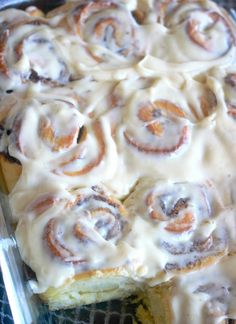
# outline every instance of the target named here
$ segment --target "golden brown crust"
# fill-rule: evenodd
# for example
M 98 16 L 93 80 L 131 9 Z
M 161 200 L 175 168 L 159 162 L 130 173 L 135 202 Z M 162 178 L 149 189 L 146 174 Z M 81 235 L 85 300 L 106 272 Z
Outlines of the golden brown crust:
M 173 289 L 172 280 L 162 284 L 154 287 L 147 286 L 143 292 L 139 293 L 138 298 L 139 296 L 139 305 L 136 310 L 135 314 L 137 319 L 139 323 L 152 324 L 169 324 L 173 323 L 173 312 L 171 306 L 172 291 Z
M 16 184 L 21 174 L 22 170 L 22 166 L 16 163 L 11 161 L 8 159 L 2 154 L 0 154 L 0 182 L 1 190 L 8 194 L 9 193 L 10 193 Z
M 40 298 L 49 305 L 50 310 L 72 308 L 80 305 L 84 305 L 96 302 L 100 302 L 120 298 L 124 298 L 138 292 L 140 290 L 134 280 L 129 277 L 126 270 L 122 268 L 115 269 L 110 269 L 90 271 L 76 275 L 57 288 L 51 287 L 44 293 L 40 294 Z
M 113 276 L 129 276 L 129 273 L 123 268 L 117 268 L 113 269 L 109 269 L 97 270 L 93 270 L 77 274 L 72 278 L 72 281 L 83 280 L 89 279 L 90 278 L 94 276 L 99 277 L 104 277 L 102 278 Z M 71 281 L 71 279 L 68 280 Z
M 197 260 L 191 264 L 189 264 L 184 267 L 180 269 L 171 269 L 171 273 L 174 275 L 189 273 L 193 271 L 198 271 L 204 268 L 206 268 L 212 265 L 217 263 L 220 259 L 226 255 L 228 251 L 226 250 L 223 251 L 218 253 L 214 255 L 208 256 L 201 259 Z M 166 275 L 166 271 L 161 271 L 154 277 L 147 281 L 150 282 L 156 282 L 154 281 L 160 282 L 164 279 Z
M 171 281 L 152 288 L 148 288 L 146 293 L 147 293 L 148 306 L 154 318 L 154 320 L 155 324 L 169 324 L 173 322 L 173 315 L 171 305 L 170 303 L 172 292 L 173 287 Z
M 227 254 L 227 250 L 226 250 L 210 256 L 200 259 L 191 264 L 188 265 L 180 270 L 173 271 L 177 274 L 182 273 L 188 273 L 194 270 L 200 270 L 204 268 L 206 268 L 218 262 L 220 259 L 221 258 Z

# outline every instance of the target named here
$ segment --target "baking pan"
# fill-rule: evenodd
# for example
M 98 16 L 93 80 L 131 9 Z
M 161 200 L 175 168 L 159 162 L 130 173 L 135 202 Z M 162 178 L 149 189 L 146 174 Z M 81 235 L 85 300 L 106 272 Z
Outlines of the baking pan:
M 42 303 L 40 299 L 32 293 L 29 284 L 32 274 L 28 267 L 21 261 L 20 255 L 14 237 L 14 232 L 11 225 L 7 220 L 11 219 L 11 213 L 7 196 L 0 192 L 0 263 L 4 282 L 13 318 L 15 324 L 28 324 L 32 323 L 47 324 L 62 323 L 91 324 L 130 324 L 133 322 L 135 306 L 127 300 L 121 301 L 112 301 L 80 307 L 74 309 L 55 311 L 49 311 L 48 307 Z M 66 1 L 58 0 L 30 0 L 26 1 L 8 0 L 0 0 L 0 10 L 11 8 L 15 8 L 24 9 L 29 6 L 36 6 L 45 12 L 47 12 L 64 3 Z M 4 313 L 4 307 L 0 312 L 0 323 L 6 323 L 6 317 Z M 3 305 L 8 302 L 4 294 L 0 301 Z
M 8 199 L 6 195 L 0 192 L 0 263 L 3 277 L 13 318 L 15 324 L 26 324 L 35 323 L 44 324 L 65 323 L 88 324 L 130 324 L 133 322 L 135 310 L 135 304 L 130 302 L 132 298 L 122 301 L 112 301 L 80 307 L 69 310 L 62 310 L 53 312 L 49 311 L 48 307 L 41 302 L 39 298 L 32 294 L 29 284 L 29 279 L 31 275 L 28 268 L 22 262 L 20 256 L 14 237 L 14 232 L 10 224 L 6 220 L 11 219 Z M 45 12 L 47 12 L 66 2 L 62 0 L 30 0 L 26 1 L 8 0 L 0 0 L 0 10 L 6 9 L 11 7 L 23 9 L 32 5 L 36 6 Z M 228 10 L 236 8 L 236 0 L 226 1 L 221 0 L 216 2 L 224 7 Z M 6 323 L 5 319 L 4 308 L 0 309 L 0 323 Z M 7 300 L 4 294 L 0 300 L 3 305 L 7 304 Z M 7 315 L 10 320 L 12 319 Z

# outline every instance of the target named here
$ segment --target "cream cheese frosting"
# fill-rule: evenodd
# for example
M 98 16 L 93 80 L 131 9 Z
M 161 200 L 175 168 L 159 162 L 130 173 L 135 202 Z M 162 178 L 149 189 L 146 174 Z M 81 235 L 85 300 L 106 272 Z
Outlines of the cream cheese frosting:
M 172 278 L 174 284 L 173 305 L 174 316 L 173 323 L 187 323 L 199 309 L 199 318 L 194 322 L 199 323 L 219 306 L 223 310 L 217 318 L 222 316 L 234 318 L 235 297 L 234 282 L 224 305 L 220 301 L 222 289 L 207 282 L 214 273 L 225 283 L 234 281 L 233 271 L 236 233 L 235 214 L 236 149 L 234 143 L 236 135 L 236 81 L 235 24 L 225 12 L 211 1 L 139 1 L 71 1 L 42 17 L 35 17 L 32 10 L 24 11 L 10 9 L 0 13 L 0 81 L 1 95 L 0 118 L 0 152 L 22 166 L 21 176 L 9 196 L 14 220 L 17 224 L 16 236 L 22 258 L 36 274 L 38 292 L 46 291 L 50 287 L 59 287 L 76 275 L 89 271 L 122 268 L 139 284 L 145 282 L 152 286 Z M 188 314 L 181 313 L 180 308 L 186 297 L 189 301 Z
M 174 284 L 173 294 L 171 298 L 171 304 L 173 307 L 173 323 L 188 323 L 190 320 L 194 323 L 203 323 L 207 322 L 212 323 L 219 323 L 220 319 L 222 321 L 227 318 L 235 318 L 235 273 L 231 270 L 235 265 L 235 255 L 230 258 L 224 258 L 221 263 L 213 266 L 208 269 L 207 274 L 203 271 L 195 272 L 189 275 L 189 274 L 184 277 L 177 278 Z M 213 280 L 217 277 L 217 281 Z M 185 303 L 185 307 L 181 306 Z

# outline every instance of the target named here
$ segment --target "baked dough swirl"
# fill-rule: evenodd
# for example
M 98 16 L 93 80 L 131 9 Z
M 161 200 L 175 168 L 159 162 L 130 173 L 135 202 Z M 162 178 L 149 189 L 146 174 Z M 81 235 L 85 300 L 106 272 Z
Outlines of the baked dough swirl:
M 56 36 L 49 24 L 49 22 L 42 18 L 33 17 L 26 14 L 15 20 L 2 20 L 0 27 L 1 36 L 0 57 L 0 70 L 1 76 L 6 82 L 6 86 L 14 88 L 27 81 L 31 81 L 35 83 L 39 81 L 53 86 L 67 83 L 69 79 L 70 75 L 68 68 L 55 40 Z
M 74 274 L 97 269 L 110 268 L 109 263 L 113 265 L 114 260 L 118 266 L 124 266 L 128 259 L 128 255 L 123 248 L 123 253 L 127 254 L 127 260 L 119 256 L 120 250 L 119 246 L 122 242 L 124 236 L 130 229 L 127 213 L 123 205 L 117 200 L 107 195 L 96 187 L 91 188 L 85 188 L 69 193 L 58 195 L 54 192 L 45 193 L 39 196 L 26 207 L 24 211 L 24 215 L 19 222 L 16 231 L 16 236 L 25 258 L 37 275 L 37 279 L 42 283 L 46 271 L 50 278 L 52 269 L 57 267 L 57 273 L 60 273 L 62 282 L 68 278 L 68 274 Z M 34 236 L 37 247 L 37 254 L 29 248 L 29 244 Z M 47 261 L 47 269 L 41 266 L 40 254 L 44 258 L 44 254 Z M 27 231 L 23 234 L 22 229 Z
M 185 144 L 187 143 L 189 135 L 189 129 L 187 121 L 184 120 L 185 114 L 178 106 L 169 101 L 157 100 L 158 101 L 143 103 L 139 108 L 134 123 L 130 123 L 124 133 L 124 136 L 127 142 L 138 150 L 150 154 L 159 154 L 163 155 L 176 152 Z M 135 125 L 135 134 L 133 129 L 132 125 Z M 139 127 L 137 127 L 138 123 L 139 122 Z
M 186 45 L 186 48 L 195 45 L 201 50 L 201 56 L 197 59 L 204 60 L 214 59 L 216 58 L 225 55 L 235 43 L 234 30 L 232 24 L 228 18 L 211 3 L 199 1 L 194 1 L 190 2 L 185 2 L 166 5 L 163 20 L 165 26 L 170 29 L 171 33 L 178 37 L 179 41 L 184 41 Z
M 47 16 L 50 18 L 56 16 L 60 17 L 58 25 L 63 27 L 70 33 L 77 36 L 78 43 L 78 47 L 82 47 L 80 50 L 84 49 L 81 59 L 85 58 L 84 63 L 87 64 L 86 59 L 87 55 L 96 64 L 109 63 L 111 68 L 112 65 L 123 64 L 125 65 L 137 61 L 140 52 L 139 39 L 136 31 L 137 25 L 131 14 L 131 12 L 121 4 L 115 1 L 83 1 L 80 3 L 68 3 L 52 12 Z
M 139 221 L 143 222 L 143 226 L 150 227 L 150 242 L 146 244 L 160 251 L 159 253 L 164 255 L 160 263 L 165 272 L 185 272 L 208 266 L 212 263 L 217 262 L 222 256 L 226 254 L 229 246 L 231 246 L 231 239 L 229 233 L 230 227 L 223 224 L 223 217 L 229 217 L 233 225 L 233 218 L 232 214 L 221 216 L 221 209 L 217 200 L 206 186 L 192 183 L 174 183 L 162 181 L 154 181 L 150 179 L 146 179 L 137 186 L 135 191 L 131 194 L 125 203 L 125 205 L 130 213 L 135 218 L 133 222 Z M 144 221 L 138 219 L 140 216 Z
M 11 113 L 5 120 L 3 117 L 2 124 L 3 132 L 1 140 L 1 152 L 7 152 L 10 156 L 19 160 L 21 164 L 27 168 L 28 162 L 32 163 L 36 166 L 40 157 L 40 164 L 43 160 L 45 172 L 49 172 L 56 178 L 62 176 L 66 186 L 73 184 L 78 185 L 80 180 L 84 183 L 96 184 L 97 180 L 94 180 L 94 172 L 100 172 L 101 179 L 108 180 L 115 171 L 117 158 L 116 147 L 111 135 L 110 122 L 104 117 L 92 121 L 80 113 L 75 106 L 76 102 L 57 99 L 36 100 L 27 100 L 17 103 L 10 107 Z M 30 123 L 31 129 L 27 128 Z M 8 106 L 5 111 L 9 111 Z M 113 163 L 109 163 L 112 159 Z
M 184 78 L 170 78 L 154 79 L 152 83 L 144 78 L 143 80 L 123 81 L 115 88 L 112 97 L 112 103 L 118 114 L 121 120 L 116 115 L 117 125 L 117 132 L 121 144 L 124 150 L 132 148 L 137 152 L 146 154 L 150 158 L 153 156 L 168 157 L 172 154 L 181 155 L 183 151 L 188 149 L 191 139 L 192 132 L 195 125 L 215 115 L 217 104 L 216 95 L 207 84 Z
M 70 148 L 75 145 L 81 128 L 83 127 L 84 121 L 84 117 L 80 114 L 70 101 L 64 101 L 58 100 L 46 100 L 43 102 L 36 100 L 20 100 L 10 107 L 11 112 L 7 118 L 3 118 L 2 124 L 5 131 L 1 140 L 7 144 L 9 154 L 19 159 L 22 164 L 25 159 L 36 160 L 44 151 L 44 159 L 49 160 L 53 158 L 50 154 L 57 154 Z M 27 124 L 30 123 L 32 127 L 30 136 L 29 136 Z M 7 105 L 5 110 L 8 110 Z
M 78 241 L 78 245 L 83 244 L 89 244 L 102 243 L 102 240 L 116 242 L 121 236 L 126 224 L 124 216 L 125 214 L 125 210 L 119 202 L 104 195 L 96 193 L 92 190 L 87 192 L 82 190 L 81 191 L 76 198 L 76 201 L 65 206 L 65 208 L 70 208 L 73 213 L 77 214 L 77 221 L 72 225 L 70 225 L 71 236 Z M 45 227 L 43 237 L 51 253 L 60 259 L 64 262 L 81 263 L 86 262 L 86 258 L 83 259 L 76 255 L 68 248 L 62 242 L 66 240 L 67 232 L 62 237 L 62 228 L 65 228 L 64 221 L 66 221 L 64 215 L 60 220 L 55 216 L 50 219 Z M 55 199 L 50 197 L 33 206 L 33 212 L 36 211 L 36 214 L 40 212 L 48 205 L 55 203 Z M 60 243 L 59 236 L 61 240 Z
M 145 16 L 140 28 L 143 35 L 143 41 L 145 45 L 145 50 L 146 56 L 138 63 L 139 72 L 145 76 L 152 76 L 157 75 L 161 71 L 169 73 L 174 71 L 183 72 L 190 72 L 196 75 L 201 71 L 205 71 L 216 66 L 229 66 L 235 63 L 235 27 L 230 17 L 214 3 L 211 1 L 203 0 L 205 1 L 177 1 L 151 2 L 141 1 L 146 11 Z M 142 11 L 142 4 L 139 9 Z

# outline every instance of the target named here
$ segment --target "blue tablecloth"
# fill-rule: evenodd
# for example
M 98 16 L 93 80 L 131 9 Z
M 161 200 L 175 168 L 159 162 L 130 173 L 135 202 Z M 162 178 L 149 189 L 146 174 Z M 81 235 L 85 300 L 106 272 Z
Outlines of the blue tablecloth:
M 13 319 L 12 317 L 10 308 L 6 292 L 3 281 L 2 274 L 0 271 L 0 323 L 3 324 L 11 324 L 13 323 Z
M 1 272 L 0 273 L 0 324 L 12 324 L 13 322 L 13 320 L 9 304 L 5 289 Z M 221 5 L 223 5 L 226 9 L 235 8 L 236 6 L 235 0 L 214 0 L 217 2 Z

